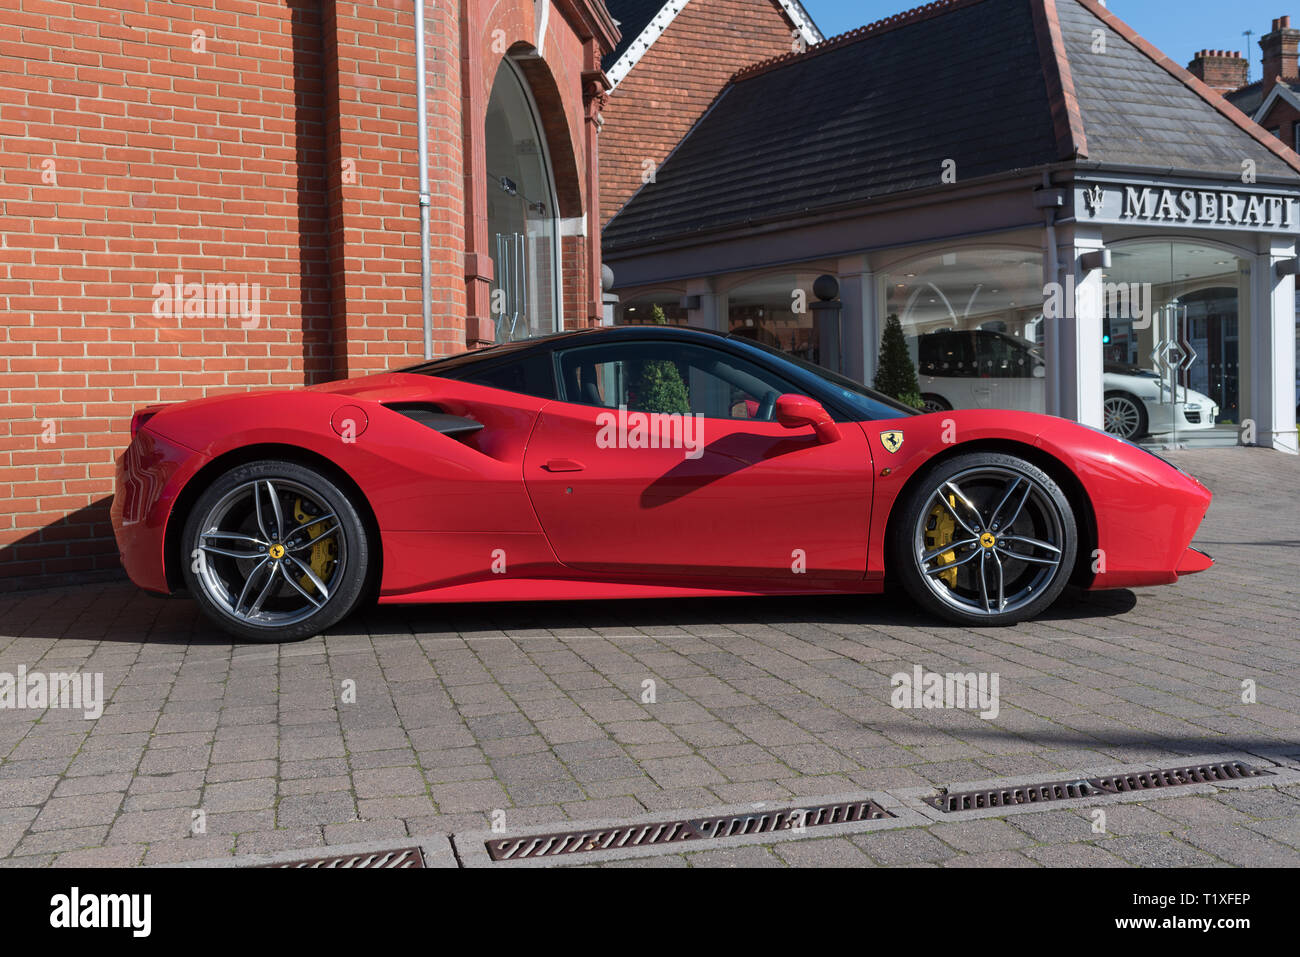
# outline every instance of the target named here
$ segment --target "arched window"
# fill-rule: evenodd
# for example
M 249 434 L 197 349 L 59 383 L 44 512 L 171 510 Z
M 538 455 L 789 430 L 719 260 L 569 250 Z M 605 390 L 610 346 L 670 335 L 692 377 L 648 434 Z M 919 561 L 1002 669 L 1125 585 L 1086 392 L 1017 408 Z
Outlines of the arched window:
M 551 333 L 561 328 L 560 273 L 557 202 L 544 139 L 529 90 L 516 66 L 507 58 L 498 69 L 487 109 L 485 143 L 487 161 L 489 252 L 494 265 L 491 309 L 496 325 L 496 341 L 503 342 Z
M 899 263 L 881 276 L 885 314 L 899 319 L 917 377 L 921 396 L 930 412 L 958 408 L 1005 408 L 1041 412 L 1045 409 L 1045 379 L 1048 371 L 1040 348 L 1043 341 L 1043 255 L 1028 249 L 971 247 L 930 253 Z

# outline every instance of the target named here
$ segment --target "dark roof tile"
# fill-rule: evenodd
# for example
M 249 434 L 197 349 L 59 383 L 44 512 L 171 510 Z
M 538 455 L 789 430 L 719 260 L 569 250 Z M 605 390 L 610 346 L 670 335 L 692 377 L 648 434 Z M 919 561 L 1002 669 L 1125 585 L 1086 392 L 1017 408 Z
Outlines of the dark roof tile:
M 1030 0 L 984 0 L 963 4 L 939 17 L 895 27 L 886 32 L 772 66 L 733 83 L 657 172 L 657 182 L 644 187 L 605 229 L 604 244 L 611 249 L 717 227 L 740 225 L 940 184 L 944 160 L 955 160 L 958 177 L 965 180 L 1057 159 L 1046 87 L 1038 55 Z
M 603 246 L 610 251 L 854 204 L 939 184 L 944 160 L 955 160 L 958 181 L 1034 168 L 1080 155 L 1099 163 L 1239 174 L 1243 159 L 1254 159 L 1260 175 L 1299 177 L 1300 160 L 1091 0 L 943 0 L 817 45 L 806 54 L 782 57 L 741 71 L 657 172 L 656 182 L 644 186 L 604 229 Z M 1098 29 L 1106 35 L 1107 53 L 1091 52 Z

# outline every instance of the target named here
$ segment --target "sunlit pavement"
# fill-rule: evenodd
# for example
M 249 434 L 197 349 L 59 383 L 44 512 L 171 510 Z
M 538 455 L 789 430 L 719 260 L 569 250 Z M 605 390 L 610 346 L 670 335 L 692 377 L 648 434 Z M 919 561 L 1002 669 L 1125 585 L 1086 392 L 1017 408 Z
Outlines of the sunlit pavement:
M 151 600 L 124 582 L 0 596 L 0 672 L 102 672 L 108 704 L 97 721 L 70 710 L 0 710 L 0 856 L 11 865 L 124 865 L 164 863 L 484 830 L 497 810 L 511 833 L 726 805 L 814 803 L 817 797 L 1030 776 L 1052 781 L 1107 764 L 1178 765 L 1180 758 L 1221 753 L 1300 752 L 1300 529 L 1300 460 L 1272 452 L 1227 448 L 1168 454 L 1216 491 L 1216 500 L 1198 541 L 1219 566 L 1173 587 L 1068 598 L 1041 621 L 1007 630 L 970 632 L 925 620 L 902 597 L 724 600 L 379 609 L 300 645 L 232 645 L 183 600 Z M 1202 794 L 1164 794 L 1109 809 L 1105 833 L 1095 833 L 1087 808 L 1072 808 L 657 857 L 633 863 L 712 865 L 1215 865 L 1300 865 L 1300 788 L 1290 784 Z M 925 671 L 997 673 L 1001 708 L 993 721 L 970 710 L 894 710 L 889 677 L 920 665 Z M 1247 681 L 1254 683 L 1256 703 L 1242 702 Z

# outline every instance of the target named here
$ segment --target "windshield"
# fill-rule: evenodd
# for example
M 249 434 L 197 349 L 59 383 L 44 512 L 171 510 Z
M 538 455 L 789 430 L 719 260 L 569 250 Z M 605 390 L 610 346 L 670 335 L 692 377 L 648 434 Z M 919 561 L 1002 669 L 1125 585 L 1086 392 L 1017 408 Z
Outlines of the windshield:
M 771 346 L 743 336 L 729 336 L 731 340 L 755 348 L 779 359 L 789 366 L 795 367 L 796 375 L 815 377 L 834 394 L 835 399 L 863 418 L 871 420 L 891 419 L 907 415 L 918 415 L 922 412 L 838 373 L 791 355 Z

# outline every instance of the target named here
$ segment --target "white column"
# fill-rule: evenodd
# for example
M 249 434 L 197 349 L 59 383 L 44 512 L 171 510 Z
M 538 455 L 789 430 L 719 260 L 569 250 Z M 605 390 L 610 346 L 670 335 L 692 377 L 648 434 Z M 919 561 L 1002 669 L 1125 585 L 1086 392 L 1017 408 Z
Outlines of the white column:
M 1061 286 L 1062 316 L 1044 320 L 1046 362 L 1045 411 L 1049 414 L 1071 419 L 1099 429 L 1103 424 L 1103 342 L 1104 319 L 1103 270 L 1085 270 L 1080 260 L 1084 255 L 1104 248 L 1099 228 L 1080 226 L 1057 226 L 1056 248 L 1060 269 L 1055 279 Z M 1044 284 L 1054 281 L 1050 252 L 1044 266 Z
M 699 297 L 699 308 L 688 310 L 689 325 L 721 332 L 728 332 L 728 322 L 722 306 L 722 297 L 714 291 L 714 281 L 710 278 L 688 280 L 687 297 Z
M 837 266 L 837 273 L 840 283 L 842 345 L 843 349 L 844 375 L 869 385 L 875 369 L 877 340 L 875 308 L 876 300 L 874 278 L 866 256 L 853 256 L 840 260 Z
M 1275 263 L 1296 256 L 1295 241 L 1284 237 L 1270 237 L 1266 242 L 1266 249 L 1256 258 L 1253 273 L 1253 290 L 1251 316 L 1242 318 L 1251 323 L 1249 343 L 1249 406 L 1244 410 L 1246 417 L 1255 420 L 1258 445 L 1297 454 L 1295 398 L 1296 355 L 1295 346 L 1296 309 L 1294 276 L 1278 277 Z

